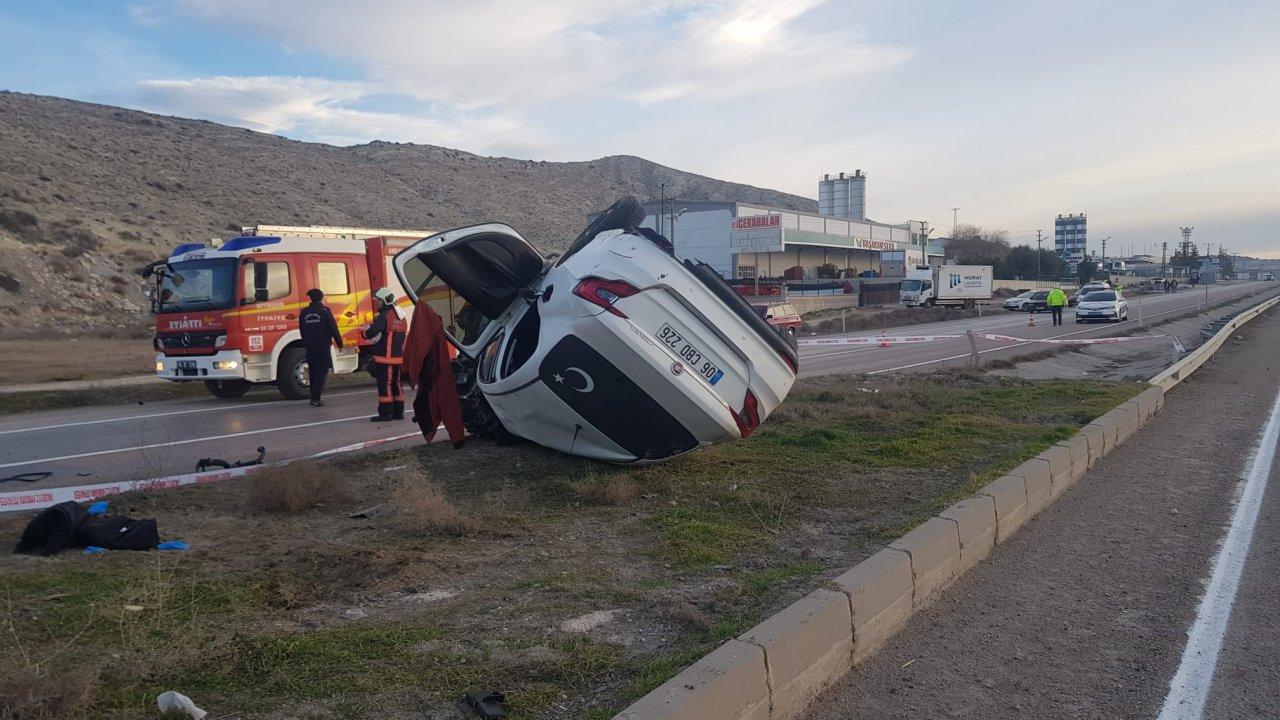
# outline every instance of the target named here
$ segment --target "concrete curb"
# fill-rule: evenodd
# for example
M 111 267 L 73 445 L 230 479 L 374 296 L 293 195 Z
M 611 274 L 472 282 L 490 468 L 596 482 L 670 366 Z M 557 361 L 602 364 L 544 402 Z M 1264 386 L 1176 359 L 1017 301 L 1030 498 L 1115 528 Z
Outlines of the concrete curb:
M 950 507 L 828 583 L 709 654 L 615 716 L 615 720 L 791 720 L 800 716 L 815 696 L 841 679 L 851 668 L 873 654 L 917 612 L 999 545 L 1009 540 L 1023 524 L 1051 504 L 1097 462 L 1148 423 L 1163 409 L 1165 392 L 1199 368 L 1236 328 L 1280 302 L 1280 295 L 1241 313 L 1205 344 L 1150 381 L 1153 386 L 1081 428 L 1073 437 L 1058 443 Z

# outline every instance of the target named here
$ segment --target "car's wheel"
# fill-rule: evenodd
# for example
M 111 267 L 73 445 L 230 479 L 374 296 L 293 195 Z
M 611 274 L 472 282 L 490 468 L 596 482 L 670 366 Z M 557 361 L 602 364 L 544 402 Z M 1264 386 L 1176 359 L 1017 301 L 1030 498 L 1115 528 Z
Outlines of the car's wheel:
M 463 424 L 469 435 L 486 439 L 501 445 L 508 445 L 520 442 L 523 439 L 506 430 L 477 384 L 474 365 L 468 367 L 456 361 L 453 366 Z
M 300 400 L 309 396 L 310 378 L 304 349 L 299 347 L 287 349 L 281 354 L 278 365 L 276 386 L 285 399 Z
M 1076 324 L 1082 324 L 1083 322 L 1083 320 L 1077 318 L 1076 321 L 1075 319 Z
M 252 384 L 247 381 L 236 379 L 228 380 L 208 380 L 204 382 L 206 388 L 210 394 L 216 397 L 227 399 L 238 398 L 246 394 Z

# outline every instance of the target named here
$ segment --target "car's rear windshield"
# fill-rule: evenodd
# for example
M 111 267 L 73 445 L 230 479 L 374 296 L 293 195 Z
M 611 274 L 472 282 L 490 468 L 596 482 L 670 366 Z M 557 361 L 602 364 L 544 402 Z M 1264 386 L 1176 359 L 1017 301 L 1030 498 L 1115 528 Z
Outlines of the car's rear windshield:
M 1099 302 L 1112 301 L 1116 300 L 1116 296 L 1114 292 L 1110 291 L 1097 291 L 1095 292 L 1090 292 L 1083 297 L 1083 300 L 1089 302 Z

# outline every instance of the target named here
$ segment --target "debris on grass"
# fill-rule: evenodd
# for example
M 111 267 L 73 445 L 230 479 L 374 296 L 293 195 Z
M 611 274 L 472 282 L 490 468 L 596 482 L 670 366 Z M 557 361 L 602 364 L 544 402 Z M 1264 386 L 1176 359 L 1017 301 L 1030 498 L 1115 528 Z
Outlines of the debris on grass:
M 597 611 L 566 620 L 559 625 L 561 631 L 571 633 L 585 633 L 595 628 L 610 622 L 613 620 L 618 611 L 617 609 Z

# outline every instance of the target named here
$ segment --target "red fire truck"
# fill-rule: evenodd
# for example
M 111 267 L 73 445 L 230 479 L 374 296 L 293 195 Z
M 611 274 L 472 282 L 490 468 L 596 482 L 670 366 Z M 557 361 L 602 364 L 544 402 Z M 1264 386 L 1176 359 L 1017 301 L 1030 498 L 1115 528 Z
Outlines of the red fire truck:
M 287 399 L 302 399 L 308 394 L 309 374 L 298 328 L 298 312 L 309 303 L 305 292 L 314 287 L 321 289 L 345 339 L 343 351 L 332 350 L 335 373 L 355 372 L 360 366 L 361 327 L 373 321 L 372 291 L 384 286 L 398 288 L 389 264 L 397 251 L 434 232 L 315 226 L 303 227 L 261 225 L 243 228 L 241 236 L 208 244 L 180 244 L 167 259 L 152 264 L 147 270 L 155 285 L 145 288 L 156 318 L 156 375 L 175 382 L 203 381 L 210 394 L 227 399 L 241 396 L 254 384 L 273 383 Z M 407 300 L 400 298 L 405 312 L 412 312 Z

